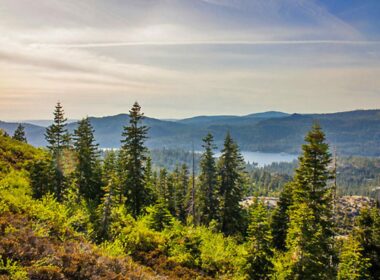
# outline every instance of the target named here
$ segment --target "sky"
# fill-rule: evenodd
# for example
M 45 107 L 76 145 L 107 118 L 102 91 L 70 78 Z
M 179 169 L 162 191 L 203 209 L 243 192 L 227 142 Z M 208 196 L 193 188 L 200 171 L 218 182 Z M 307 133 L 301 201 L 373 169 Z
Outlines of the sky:
M 135 100 L 140 103 L 146 115 L 161 118 L 182 118 L 198 115 L 240 115 L 271 110 L 304 113 L 317 113 L 380 108 L 380 1 L 376 0 L 106 0 L 16 0 L 0 0 L 0 120 L 50 119 L 57 100 L 63 103 L 67 118 L 76 119 L 86 116 L 104 116 L 127 112 Z

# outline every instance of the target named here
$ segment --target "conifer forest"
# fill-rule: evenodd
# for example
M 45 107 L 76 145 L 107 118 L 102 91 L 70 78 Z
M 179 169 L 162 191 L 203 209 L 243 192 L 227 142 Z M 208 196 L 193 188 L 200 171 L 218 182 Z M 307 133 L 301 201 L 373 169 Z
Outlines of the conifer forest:
M 160 168 L 152 164 L 151 154 L 145 145 L 149 128 L 141 123 L 144 118 L 140 105 L 136 102 L 129 111 L 129 121 L 124 126 L 119 149 L 100 152 L 94 134 L 94 130 L 87 117 L 79 121 L 73 133 L 68 132 L 64 110 L 60 102 L 55 106 L 53 123 L 46 129 L 45 135 L 48 145 L 45 149 L 28 145 L 23 126 L 19 124 L 12 137 L 3 131 L 0 137 L 0 231 L 0 279 L 11 279 L 379 279 L 380 261 L 380 214 L 375 202 L 370 201 L 360 209 L 360 214 L 342 224 L 338 209 L 339 194 L 337 190 L 336 165 L 322 128 L 315 122 L 305 136 L 295 172 L 280 189 L 276 205 L 271 207 L 258 191 L 253 192 L 247 204 L 246 194 L 253 182 L 238 146 L 230 134 L 226 134 L 220 156 L 216 157 L 213 135 L 209 133 L 203 136 L 203 149 L 197 162 L 193 157 L 193 166 L 181 164 L 172 169 Z

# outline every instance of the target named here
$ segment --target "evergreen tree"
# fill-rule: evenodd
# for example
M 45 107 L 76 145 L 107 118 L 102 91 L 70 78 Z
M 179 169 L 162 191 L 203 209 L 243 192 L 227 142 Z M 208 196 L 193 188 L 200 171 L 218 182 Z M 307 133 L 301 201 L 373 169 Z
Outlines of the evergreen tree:
M 284 279 L 332 279 L 330 263 L 327 257 L 330 254 L 322 249 L 321 243 L 324 243 L 322 229 L 321 225 L 317 223 L 317 220 L 311 208 L 305 203 L 299 203 L 296 207 L 292 207 L 290 214 L 290 222 L 286 241 L 287 249 L 288 249 L 286 262 L 291 264 L 290 269 L 289 277 Z
M 16 129 L 12 138 L 19 141 L 26 143 L 27 143 L 27 139 L 26 139 L 24 126 L 21 124 L 19 124 Z
M 331 178 L 331 173 L 329 170 L 329 165 L 331 161 L 331 156 L 328 151 L 328 146 L 325 142 L 325 136 L 318 124 L 314 124 L 311 130 L 304 139 L 307 143 L 302 146 L 303 153 L 299 159 L 299 166 L 296 171 L 295 177 L 292 184 L 293 202 L 289 210 L 289 225 L 286 242 L 286 246 L 292 259 L 287 261 L 292 263 L 290 270 L 291 279 L 332 279 L 334 276 L 334 266 L 332 262 L 334 256 L 333 251 L 332 194 L 328 182 Z
M 55 107 L 54 116 L 54 120 L 53 124 L 49 126 L 46 130 L 45 137 L 48 143 L 48 149 L 52 152 L 54 156 L 56 156 L 62 153 L 63 149 L 70 147 L 70 136 L 67 129 L 67 120 L 64 116 L 64 111 L 62 106 L 59 101 Z
M 158 199 L 160 199 L 166 202 L 169 198 L 168 189 L 168 176 L 169 176 L 167 171 L 166 168 L 161 168 L 163 169 L 160 169 L 156 186 L 156 191 L 158 195 Z
M 54 180 L 54 167 L 52 159 L 49 153 L 47 155 L 37 159 L 32 162 L 30 168 L 29 173 L 30 179 L 30 183 L 32 190 L 32 194 L 33 198 L 38 199 L 42 198 L 45 195 L 54 191 L 54 187 L 52 183 Z
M 220 220 L 222 232 L 226 234 L 233 234 L 241 230 L 243 215 L 240 203 L 243 197 L 243 192 L 244 178 L 243 174 L 244 166 L 244 161 L 239 151 L 237 144 L 232 139 L 229 133 L 227 133 L 224 143 L 224 147 L 217 166 L 219 182 L 220 208 Z
M 247 265 L 245 269 L 249 279 L 255 279 L 259 280 L 270 279 L 272 268 L 272 260 L 273 256 L 272 243 L 272 238 L 269 220 L 268 219 L 268 214 L 266 209 L 262 202 L 256 199 L 256 200 L 252 207 L 250 215 L 250 223 L 248 229 L 248 250 Z
M 189 172 L 188 168 L 186 164 L 183 164 L 180 169 L 177 169 L 177 177 L 175 190 L 176 204 L 175 202 L 176 208 L 176 216 L 181 222 L 185 222 L 187 217 L 188 204 L 187 197 L 189 190 Z
M 118 170 L 117 168 L 118 164 L 118 157 L 117 152 L 116 152 L 113 150 L 109 150 L 104 153 L 102 169 L 102 176 L 107 183 L 113 176 L 114 175 L 116 175 Z
M 359 242 L 362 249 L 363 249 L 361 253 L 364 258 L 368 259 L 370 266 L 368 271 L 371 278 L 369 279 L 378 279 L 379 274 L 380 270 L 380 210 L 374 206 L 370 208 L 362 208 L 359 216 L 356 221 L 356 226 L 354 230 L 354 235 Z
M 54 182 L 55 186 L 55 194 L 58 201 L 61 201 L 65 186 L 64 165 L 65 163 L 63 159 L 64 155 L 64 151 L 70 148 L 70 136 L 67 129 L 67 120 L 64 116 L 64 111 L 59 101 L 55 107 L 54 116 L 54 120 L 53 124 L 49 126 L 46 130 L 45 137 L 49 145 L 47 146 L 53 157 L 54 166 L 55 172 L 55 178 Z
M 120 166 L 120 160 L 117 152 L 110 150 L 112 151 L 107 151 L 104 156 L 102 168 L 102 172 L 103 184 L 106 185 L 112 182 L 112 190 L 116 201 L 119 206 L 123 203 L 123 195 L 122 182 Z
M 157 231 L 162 231 L 163 229 L 171 224 L 173 217 L 168 209 L 167 204 L 168 203 L 161 198 L 159 198 L 156 204 L 147 208 L 147 212 L 148 212 L 147 218 L 150 228 L 151 228 Z
M 97 238 L 99 242 L 110 239 L 110 228 L 112 221 L 112 209 L 118 205 L 118 197 L 117 182 L 118 182 L 117 178 L 114 174 L 109 177 L 108 184 L 104 188 L 103 193 L 104 191 L 104 195 L 102 198 L 102 203 L 98 206 L 97 213 L 98 218 L 97 233 Z
M 167 182 L 167 195 L 166 200 L 168 209 L 172 216 L 175 216 L 176 212 L 176 186 L 177 174 L 173 172 L 174 173 L 169 174 Z
M 79 190 L 79 195 L 87 200 L 92 200 L 96 202 L 99 202 L 102 190 L 101 175 L 99 156 L 98 144 L 95 144 L 94 131 L 88 118 L 85 118 L 78 122 L 78 126 L 74 133 L 74 148 L 76 152 L 78 161 L 76 167 L 76 171 L 75 173 Z
M 199 212 L 200 219 L 200 223 L 204 225 L 208 225 L 212 220 L 217 220 L 218 216 L 218 200 L 217 179 L 217 175 L 216 164 L 213 150 L 217 148 L 215 146 L 213 143 L 213 137 L 210 133 L 205 137 L 203 139 L 203 147 L 205 150 L 201 158 L 200 167 L 199 184 L 198 201 L 198 205 L 197 209 Z
M 370 279 L 369 277 L 368 268 L 370 267 L 370 263 L 368 258 L 364 257 L 363 253 L 363 249 L 360 243 L 355 237 L 349 236 L 347 240 L 344 240 L 342 248 L 340 255 L 340 260 L 338 268 L 338 273 L 337 280 L 346 280 L 348 279 L 353 280 L 361 280 Z
M 144 144 L 147 137 L 148 128 L 141 124 L 143 117 L 140 106 L 136 101 L 129 113 L 129 126 L 125 126 L 122 135 L 124 138 L 122 141 L 123 145 L 122 146 L 123 168 L 125 172 L 124 193 L 126 200 L 126 207 L 135 218 L 141 214 L 143 208 L 147 206 L 150 200 L 148 191 L 145 185 L 145 180 L 144 176 L 147 157 L 146 155 L 147 149 Z
M 151 157 L 147 157 L 146 164 L 145 172 L 144 174 L 145 186 L 147 190 L 148 195 L 147 197 L 147 201 L 146 203 L 150 205 L 155 203 L 157 201 L 158 195 L 155 188 L 156 184 L 156 179 L 154 173 L 152 169 L 152 162 Z
M 169 212 L 173 215 L 175 214 L 175 183 L 176 185 L 175 178 L 175 174 L 169 174 L 165 168 L 162 168 L 160 171 L 156 189 L 160 203 L 165 203 L 166 206 Z
M 284 188 L 280 194 L 278 203 L 273 213 L 271 221 L 271 225 L 273 238 L 273 244 L 276 249 L 283 251 L 287 248 L 285 247 L 286 243 L 286 237 L 288 229 L 289 221 L 289 217 L 288 212 L 289 208 L 292 203 L 292 185 L 293 184 L 289 183 L 284 186 Z
M 121 177 L 122 169 L 120 168 L 120 164 L 121 160 L 118 153 L 115 150 L 105 151 L 102 168 L 102 175 L 103 183 L 105 186 L 102 191 L 104 194 L 101 200 L 101 204 L 97 208 L 97 238 L 98 242 L 102 242 L 111 238 L 111 225 L 116 219 L 113 214 L 113 211 L 116 209 L 123 208 L 124 201 L 123 188 L 123 181 Z

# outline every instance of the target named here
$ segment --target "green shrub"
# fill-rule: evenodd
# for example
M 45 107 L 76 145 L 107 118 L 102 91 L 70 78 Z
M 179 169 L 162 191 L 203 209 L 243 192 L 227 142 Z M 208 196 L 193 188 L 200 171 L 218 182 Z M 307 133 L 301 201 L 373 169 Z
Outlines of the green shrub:
M 116 239 L 116 240 L 112 242 L 110 241 L 106 241 L 99 245 L 99 247 L 100 251 L 104 253 L 106 255 L 116 257 L 121 256 L 125 256 L 126 254 L 125 249 L 122 243 L 119 239 Z
M 119 235 L 118 238 L 123 245 L 127 253 L 131 255 L 134 255 L 139 252 L 148 252 L 162 247 L 165 243 L 165 239 L 162 233 L 156 231 L 148 227 L 148 226 L 145 220 L 139 220 L 134 223 L 124 228 Z
M 25 269 L 22 268 L 18 263 L 8 259 L 4 260 L 0 259 L 0 275 L 4 275 L 4 274 L 9 276 L 11 280 L 25 280 L 29 279 L 28 274 Z
M 152 206 L 148 207 L 147 208 L 148 215 L 145 217 L 148 223 L 149 227 L 157 231 L 161 231 L 166 227 L 170 226 L 173 217 L 170 213 L 164 200 L 160 200 L 158 203 Z
M 171 228 L 165 228 L 164 235 L 167 240 L 165 244 L 165 250 L 170 258 L 168 259 L 178 263 L 192 268 L 200 266 L 200 253 L 199 246 L 200 248 L 201 238 L 198 232 L 192 227 L 183 226 L 179 221 L 173 219 Z

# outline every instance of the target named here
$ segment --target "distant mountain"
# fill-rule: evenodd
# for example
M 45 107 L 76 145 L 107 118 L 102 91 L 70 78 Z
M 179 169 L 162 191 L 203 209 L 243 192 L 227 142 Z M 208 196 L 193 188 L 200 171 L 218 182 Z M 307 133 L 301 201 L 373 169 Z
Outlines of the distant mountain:
M 28 142 L 34 146 L 42 146 L 46 145 L 46 142 L 44 138 L 45 128 L 43 127 L 27 123 L 22 123 L 25 128 L 25 132 Z M 6 122 L 0 121 L 0 128 L 5 130 L 9 135 L 13 135 L 13 134 L 19 123 L 13 122 Z
M 185 124 L 195 125 L 204 127 L 205 126 L 215 125 L 238 124 L 253 124 L 265 119 L 285 117 L 290 115 L 286 113 L 273 111 L 268 111 L 270 112 L 255 113 L 243 116 L 224 115 L 214 116 L 198 116 L 190 118 L 179 120 L 177 122 Z
M 247 118 L 259 118 L 263 119 L 276 118 L 285 117 L 290 115 L 287 113 L 275 111 L 266 111 L 268 112 L 256 113 L 251 114 L 244 116 Z
M 181 120 L 177 120 L 178 123 L 189 124 L 207 124 L 220 122 L 224 123 L 223 122 L 229 121 L 233 119 L 237 119 L 239 118 L 238 116 L 226 115 L 221 115 L 217 116 L 198 116 L 190 118 L 183 119 Z
M 127 114 L 119 114 L 119 115 L 103 117 L 90 117 L 89 119 L 95 130 L 95 136 L 97 140 L 101 147 L 111 148 L 120 146 L 121 134 L 123 130 L 123 126 L 127 125 L 129 118 Z M 161 143 L 162 139 L 186 132 L 188 130 L 188 126 L 171 121 L 165 121 L 153 118 L 145 117 L 144 120 L 144 125 L 150 127 L 149 133 L 148 146 L 152 142 L 157 143 L 155 142 Z M 76 126 L 76 123 L 72 123 L 68 125 L 70 131 L 74 130 Z M 156 144 L 159 146 L 162 144 Z
M 22 120 L 21 123 L 26 123 L 35 125 L 45 127 L 47 127 L 53 123 L 53 120 Z M 79 120 L 74 119 L 70 119 L 69 118 L 68 123 L 76 122 Z
M 202 139 L 209 131 L 214 135 L 216 145 L 220 148 L 223 143 L 223 138 L 228 130 L 243 150 L 270 152 L 279 152 L 298 153 L 303 142 L 304 135 L 310 128 L 313 122 L 318 121 L 326 133 L 329 143 L 336 148 L 339 154 L 352 155 L 380 156 L 380 110 L 358 110 L 354 111 L 325 114 L 288 114 L 280 112 L 271 112 L 257 113 L 244 116 L 201 116 L 180 120 L 162 120 L 146 117 L 143 123 L 150 127 L 147 145 L 151 148 L 176 148 L 191 149 L 193 142 L 196 149 L 201 149 Z M 115 116 L 101 117 L 91 117 L 90 120 L 95 130 L 95 137 L 100 146 L 105 148 L 120 147 L 121 133 L 124 125 L 128 124 L 128 114 L 120 114 Z M 35 146 L 45 146 L 44 133 L 46 128 L 30 124 L 25 124 L 28 141 Z M 0 122 L 0 127 L 12 134 L 18 123 Z M 70 132 L 76 128 L 76 122 L 68 125 Z

